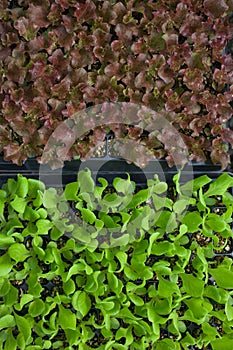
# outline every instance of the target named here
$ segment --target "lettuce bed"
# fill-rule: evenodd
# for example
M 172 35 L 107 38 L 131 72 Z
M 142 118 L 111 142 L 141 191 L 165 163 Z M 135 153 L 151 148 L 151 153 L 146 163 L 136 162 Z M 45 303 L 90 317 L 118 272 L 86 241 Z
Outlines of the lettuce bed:
M 1 59 L 0 94 L 0 152 L 4 154 L 5 159 L 20 164 L 29 157 L 40 157 L 50 136 L 60 123 L 81 110 L 106 102 L 129 102 L 148 107 L 169 119 L 172 125 L 181 133 L 189 151 L 190 160 L 203 161 L 211 158 L 214 163 L 220 163 L 224 169 L 230 162 L 227 143 L 233 145 L 232 131 L 225 126 L 232 116 L 232 46 L 232 17 L 233 5 L 231 0 L 188 0 L 184 1 L 174 0 L 143 1 L 133 0 L 112 1 L 88 0 L 83 1 L 69 0 L 2 0 L 0 6 L 0 55 Z M 94 129 L 92 121 L 87 121 L 91 133 L 78 140 L 66 158 L 69 159 L 76 155 L 84 157 L 92 147 L 102 140 L 108 129 L 105 125 Z M 156 158 L 170 157 L 170 135 L 164 135 L 162 142 L 148 140 Z M 123 133 L 137 134 L 137 130 L 132 132 L 122 124 L 114 124 L 114 119 L 111 114 L 112 129 L 116 134 Z M 60 136 L 63 141 L 66 131 Z
M 161 350 L 176 349 L 233 349 L 233 299 L 232 222 L 233 200 L 232 193 L 233 177 L 225 172 L 213 182 L 206 174 L 183 185 L 179 184 L 179 174 L 174 176 L 174 184 L 169 188 L 155 176 L 153 180 L 149 180 L 145 189 L 137 189 L 129 177 L 124 180 L 116 177 L 111 188 L 105 179 L 100 179 L 100 186 L 94 185 L 90 170 L 79 172 L 77 181 L 66 185 L 65 189 L 46 188 L 40 181 L 19 175 L 17 179 L 9 179 L 0 191 L 0 348 L 5 350 L 60 349 L 155 349 Z

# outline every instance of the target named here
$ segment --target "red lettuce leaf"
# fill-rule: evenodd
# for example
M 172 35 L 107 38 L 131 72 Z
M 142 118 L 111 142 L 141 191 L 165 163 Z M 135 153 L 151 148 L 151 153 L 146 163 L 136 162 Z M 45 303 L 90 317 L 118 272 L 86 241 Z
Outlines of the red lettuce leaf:
M 217 18 L 220 16 L 224 15 L 224 13 L 228 10 L 228 6 L 226 2 L 223 0 L 217 0 L 219 1 L 211 0 L 204 0 L 204 8 L 206 9 L 208 14 L 212 16 Z

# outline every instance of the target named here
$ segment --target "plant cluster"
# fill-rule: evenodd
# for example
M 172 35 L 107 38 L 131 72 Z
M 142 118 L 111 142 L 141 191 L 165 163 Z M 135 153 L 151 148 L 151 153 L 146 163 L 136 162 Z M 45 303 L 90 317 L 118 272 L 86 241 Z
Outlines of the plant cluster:
M 191 160 L 203 161 L 210 157 L 214 163 L 221 163 L 224 169 L 229 162 L 228 147 L 226 143 L 232 144 L 232 131 L 224 126 L 233 113 L 230 103 L 232 99 L 232 56 L 224 51 L 228 41 L 232 38 L 232 20 L 230 16 L 233 6 L 231 0 L 187 0 L 145 1 L 131 0 L 113 1 L 81 0 L 46 0 L 42 2 L 37 0 L 2 0 L 0 6 L 0 55 L 1 59 L 0 96 L 1 113 L 0 118 L 0 152 L 4 152 L 5 159 L 20 164 L 29 157 L 41 155 L 49 137 L 59 124 L 79 111 L 91 106 L 105 102 L 130 102 L 149 107 L 154 110 L 170 115 L 170 122 L 181 134 L 188 147 Z M 94 132 L 76 143 L 76 154 L 84 157 L 90 147 L 90 142 L 96 143 L 102 139 L 108 129 L 104 125 L 93 131 L 93 126 L 90 122 L 89 129 Z M 160 146 L 155 149 L 154 153 L 157 158 L 169 157 L 169 135 L 165 135 Z M 128 127 L 122 124 L 123 136 L 128 132 Z M 119 125 L 111 125 L 114 132 L 119 131 Z M 152 141 L 151 148 L 155 147 Z
M 79 172 L 77 181 L 66 185 L 64 190 L 45 187 L 40 181 L 19 175 L 17 179 L 10 178 L 0 191 L 0 347 L 5 350 L 70 349 L 86 350 L 91 349 L 152 349 L 161 350 L 196 349 L 231 350 L 233 342 L 233 299 L 232 222 L 233 200 L 232 192 L 233 178 L 225 172 L 213 182 L 206 174 L 182 185 L 179 180 L 179 174 L 175 175 L 173 185 L 169 188 L 155 176 L 153 180 L 149 180 L 145 188 L 135 190 L 135 183 L 128 179 L 115 178 L 112 188 L 104 178 L 99 179 L 99 185 L 95 185 L 90 170 Z

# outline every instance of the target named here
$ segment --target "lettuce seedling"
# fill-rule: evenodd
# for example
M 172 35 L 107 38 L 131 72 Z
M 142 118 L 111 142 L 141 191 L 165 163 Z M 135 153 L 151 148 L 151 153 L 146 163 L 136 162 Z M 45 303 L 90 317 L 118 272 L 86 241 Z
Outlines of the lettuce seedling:
M 106 179 L 99 179 L 99 185 L 94 184 L 90 170 L 80 171 L 76 181 L 65 186 L 64 190 L 45 187 L 40 181 L 19 175 L 17 179 L 9 179 L 0 190 L 0 346 L 3 350 L 31 349 L 165 349 L 187 349 L 195 345 L 198 349 L 210 348 L 214 350 L 231 349 L 233 342 L 233 305 L 232 216 L 233 200 L 232 193 L 233 179 L 231 175 L 224 173 L 214 180 L 205 175 L 182 185 L 179 180 L 179 174 L 174 177 L 175 189 L 168 191 L 170 185 L 160 181 L 157 176 L 147 182 L 144 189 L 138 189 L 128 174 L 126 179 L 116 178 L 110 187 Z

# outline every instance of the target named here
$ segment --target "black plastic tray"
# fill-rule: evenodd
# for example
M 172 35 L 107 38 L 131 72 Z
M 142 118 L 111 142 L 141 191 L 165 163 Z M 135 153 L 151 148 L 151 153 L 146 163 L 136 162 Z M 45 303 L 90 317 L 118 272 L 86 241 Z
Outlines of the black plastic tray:
M 116 159 L 103 163 L 98 160 L 92 160 L 78 164 L 76 169 L 69 170 L 67 167 L 59 170 L 49 170 L 41 168 L 41 172 L 37 171 L 29 171 L 25 169 L 22 170 L 0 171 L 0 188 L 5 181 L 6 183 L 8 178 L 17 178 L 18 173 L 30 178 L 40 179 L 45 182 L 48 187 L 61 187 L 61 183 L 64 186 L 69 183 L 77 180 L 77 175 L 80 169 L 90 168 L 92 175 L 92 177 L 98 185 L 98 178 L 101 177 L 105 178 L 108 182 L 111 185 L 115 177 L 127 178 L 127 173 L 129 173 L 131 180 L 133 180 L 138 187 L 145 187 L 148 179 L 153 179 L 156 173 L 161 181 L 165 181 L 169 184 L 171 184 L 174 175 L 178 172 L 178 168 L 168 168 L 162 166 L 160 162 L 152 162 L 145 168 L 143 170 L 132 164 L 128 164 L 123 160 L 116 160 Z M 180 183 L 182 184 L 199 176 L 203 175 L 207 175 L 212 179 L 216 178 L 224 172 L 220 171 L 208 166 L 201 166 L 197 169 L 193 170 L 193 166 L 187 165 L 181 172 Z
M 75 160 L 65 161 L 62 170 L 63 172 L 78 171 L 81 165 L 85 167 L 86 165 L 95 172 L 95 171 L 103 166 L 108 173 L 111 167 L 114 166 L 114 172 L 123 169 L 123 170 L 128 169 L 131 171 L 139 173 L 146 172 L 152 172 L 156 169 L 161 169 L 165 172 L 171 172 L 177 171 L 175 166 L 171 168 L 168 165 L 166 160 L 162 159 L 155 159 L 149 162 L 146 168 L 141 169 L 133 164 L 127 163 L 124 159 L 110 156 L 108 140 L 112 138 L 112 134 L 108 134 L 105 138 L 105 149 L 104 156 L 96 158 L 91 158 L 87 161 Z M 27 171 L 36 172 L 40 171 L 40 165 L 36 158 L 30 158 L 25 161 L 21 167 L 9 161 L 5 161 L 1 155 L 0 157 L 0 173 L 5 172 L 19 172 L 19 173 Z M 208 160 L 204 162 L 189 162 L 186 166 L 186 168 L 192 169 L 195 171 L 209 172 L 210 171 L 221 171 L 221 164 L 214 165 L 211 161 L 212 160 Z M 51 171 L 50 167 L 46 165 L 46 171 Z

